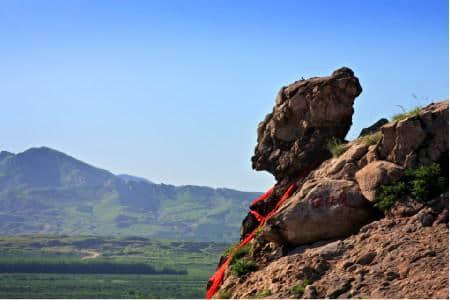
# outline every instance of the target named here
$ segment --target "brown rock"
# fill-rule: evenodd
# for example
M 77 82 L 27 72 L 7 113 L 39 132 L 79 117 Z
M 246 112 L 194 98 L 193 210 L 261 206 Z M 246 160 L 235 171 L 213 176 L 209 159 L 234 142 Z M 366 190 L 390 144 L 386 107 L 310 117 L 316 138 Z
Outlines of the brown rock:
M 291 245 L 299 245 L 312 243 L 318 241 L 345 236 L 356 231 L 373 217 L 374 211 L 370 204 L 362 195 L 358 187 L 354 182 L 345 180 L 326 180 L 324 179 L 316 184 L 307 195 L 305 198 L 301 198 L 299 194 L 294 195 L 281 207 L 276 215 L 267 221 L 267 230 L 282 237 L 271 241 L 276 242 L 280 239 Z
M 351 282 L 355 279 L 351 278 L 348 278 L 350 279 L 341 279 L 335 282 L 332 282 L 327 292 L 327 298 L 336 298 L 342 294 L 343 294 L 351 289 Z
M 368 151 L 366 157 L 367 163 L 370 163 L 379 159 L 378 156 L 377 150 L 377 146 L 376 145 L 372 145 L 368 147 Z
M 417 201 L 416 200 L 409 197 L 406 197 L 400 201 L 397 201 L 390 210 L 389 213 L 393 216 L 398 218 L 401 217 L 409 217 L 414 215 L 421 210 L 424 206 L 424 204 Z
M 354 100 L 362 91 L 359 81 L 354 75 L 353 71 L 344 67 L 333 72 L 331 76 L 325 77 L 316 77 L 306 80 L 301 80 L 281 89 L 277 96 L 273 111 L 259 124 L 257 144 L 252 161 L 253 168 L 257 170 L 266 170 L 273 174 L 277 180 L 292 176 L 309 167 L 315 162 L 322 161 L 330 156 L 324 146 L 328 139 L 332 137 L 343 139 L 347 133 L 352 123 L 353 107 Z
M 385 161 L 375 161 L 370 163 L 360 170 L 355 174 L 355 178 L 364 196 L 370 201 L 374 201 L 377 189 L 380 185 L 384 184 L 388 184 L 394 181 L 399 179 L 403 173 L 403 169 L 399 166 L 395 164 Z
M 358 258 L 356 261 L 357 264 L 364 265 L 369 265 L 373 260 L 376 257 L 377 253 L 372 251 L 370 252 L 365 253 L 358 257 Z
M 420 221 L 423 227 L 424 226 L 432 226 L 432 225 L 434 221 L 434 216 L 430 213 L 426 213 L 422 215 L 421 214 Z
M 385 276 L 386 280 L 391 281 L 396 279 L 400 277 L 399 273 L 393 271 L 389 271 L 385 273 Z
M 316 290 L 315 286 L 311 285 L 309 285 L 305 287 L 304 291 L 303 298 L 308 299 L 316 299 L 318 296 L 317 290 Z
M 439 160 L 444 154 L 448 155 L 448 100 L 437 103 L 433 103 L 423 108 L 419 114 L 400 121 L 394 122 L 384 125 L 381 129 L 383 137 L 377 148 L 381 158 L 405 167 L 415 167 L 420 164 L 429 164 Z

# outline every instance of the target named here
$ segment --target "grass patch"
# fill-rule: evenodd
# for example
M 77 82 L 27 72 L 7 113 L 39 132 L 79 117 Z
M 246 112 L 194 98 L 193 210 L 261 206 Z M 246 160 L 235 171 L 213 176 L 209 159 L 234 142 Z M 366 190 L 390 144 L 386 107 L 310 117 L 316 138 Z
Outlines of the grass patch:
M 218 298 L 221 299 L 230 299 L 232 295 L 231 291 L 224 289 L 225 290 L 220 290 L 218 293 Z
M 264 230 L 264 226 L 261 226 L 256 229 L 258 230 L 256 230 L 254 235 L 255 237 L 256 238 L 260 236 Z
M 390 119 L 393 121 L 398 121 L 403 120 L 410 117 L 419 115 L 421 108 L 420 107 L 416 107 L 413 109 L 409 111 L 406 111 L 401 105 L 400 107 L 403 111 L 403 113 L 396 114 Z
M 362 142 L 366 144 L 367 145 L 374 145 L 378 143 L 381 139 L 383 136 L 382 132 L 380 131 L 378 131 L 372 134 L 369 134 L 361 137 Z
M 300 284 L 298 284 L 292 287 L 291 290 L 294 295 L 299 298 L 303 295 L 305 287 L 308 285 L 310 285 L 312 282 L 310 280 L 306 279 Z
M 234 253 L 232 258 L 230 262 L 230 265 L 232 265 L 236 263 L 237 261 L 245 256 L 249 255 L 251 249 L 251 245 L 249 244 L 246 245 L 242 247 Z
M 232 244 L 226 248 L 222 255 L 224 257 L 228 257 L 230 254 L 231 256 L 231 254 L 238 244 L 236 243 L 234 244 Z
M 434 162 L 431 166 L 424 166 L 417 168 L 411 168 L 406 170 L 404 176 L 398 181 L 389 185 L 383 185 L 378 189 L 375 201 L 375 207 L 382 211 L 385 211 L 392 207 L 397 201 L 402 199 L 404 196 L 409 195 L 415 199 L 421 201 L 425 201 L 439 194 L 444 191 L 448 185 L 447 177 L 442 176 L 440 165 Z
M 334 157 L 338 157 L 342 154 L 347 150 L 347 145 L 340 140 L 334 137 L 332 137 L 332 138 L 328 140 L 326 144 L 326 148 L 333 156 Z
M 260 298 L 264 298 L 270 296 L 272 294 L 270 290 L 269 289 L 265 289 L 255 294 L 255 296 L 251 298 L 259 299 Z
M 257 270 L 257 266 L 255 262 L 251 260 L 244 258 L 240 258 L 242 259 L 238 259 L 231 267 L 231 273 L 239 277 L 247 274 L 256 270 Z

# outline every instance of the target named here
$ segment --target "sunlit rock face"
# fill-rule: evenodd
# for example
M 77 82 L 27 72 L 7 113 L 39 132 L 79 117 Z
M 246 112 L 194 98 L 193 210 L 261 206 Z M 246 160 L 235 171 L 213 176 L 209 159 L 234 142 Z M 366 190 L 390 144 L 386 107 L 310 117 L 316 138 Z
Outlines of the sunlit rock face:
M 293 176 L 300 171 L 319 161 L 323 161 L 330 156 L 324 145 L 329 138 L 334 137 L 343 139 L 352 125 L 353 105 L 355 99 L 362 91 L 359 81 L 351 69 L 344 67 L 333 72 L 329 77 L 314 77 L 307 80 L 297 81 L 281 89 L 276 98 L 276 103 L 273 109 L 258 126 L 258 133 L 257 144 L 252 161 L 252 165 L 255 170 L 265 170 L 273 174 L 277 180 Z

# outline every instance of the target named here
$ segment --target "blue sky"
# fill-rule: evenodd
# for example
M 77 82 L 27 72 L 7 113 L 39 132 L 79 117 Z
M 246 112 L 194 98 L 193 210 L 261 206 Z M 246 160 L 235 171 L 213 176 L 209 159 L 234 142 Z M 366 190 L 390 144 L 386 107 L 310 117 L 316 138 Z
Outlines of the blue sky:
M 256 145 L 256 126 L 272 108 L 276 94 L 280 87 L 302 77 L 323 76 L 342 66 L 351 67 L 360 80 L 364 92 L 356 100 L 352 128 L 347 138 L 354 138 L 362 128 L 383 117 L 388 117 L 400 111 L 399 104 L 407 108 L 448 97 L 448 2 L 442 0 L 313 1 L 143 1 L 91 0 L 39 1 L 1 0 L 0 5 L 0 96 L 3 114 L 0 123 L 0 149 L 19 153 L 30 147 L 45 145 L 60 150 L 87 162 L 114 172 L 142 176 L 156 182 L 204 185 L 235 188 L 243 190 L 263 191 L 273 183 L 272 175 L 251 170 L 250 158 Z

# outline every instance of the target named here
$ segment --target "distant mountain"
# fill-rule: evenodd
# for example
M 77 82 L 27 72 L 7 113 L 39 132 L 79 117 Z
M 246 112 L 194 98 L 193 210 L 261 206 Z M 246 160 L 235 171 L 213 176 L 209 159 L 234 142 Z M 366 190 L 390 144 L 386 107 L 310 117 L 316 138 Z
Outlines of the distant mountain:
M 141 182 L 154 183 L 145 178 L 134 176 L 126 174 L 120 174 L 116 176 L 122 179 L 127 182 Z
M 251 200 L 260 194 L 226 189 L 218 189 L 196 186 L 177 186 L 153 183 L 145 179 L 128 175 L 115 175 L 108 171 L 94 167 L 61 152 L 45 147 L 29 149 L 22 153 L 15 154 L 4 151 L 0 153 L 0 235 L 9 235 L 39 233 L 60 234 L 127 235 L 137 235 L 156 238 L 204 241 L 230 241 L 238 238 L 240 222 L 246 213 L 246 208 Z

